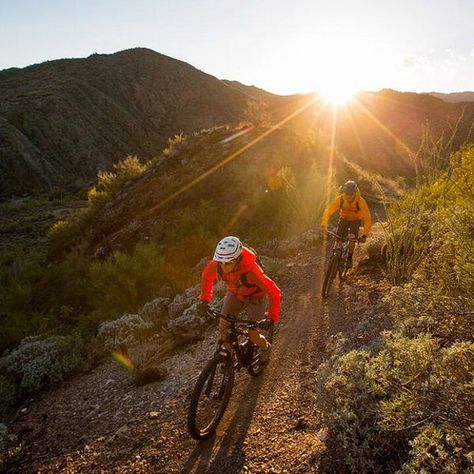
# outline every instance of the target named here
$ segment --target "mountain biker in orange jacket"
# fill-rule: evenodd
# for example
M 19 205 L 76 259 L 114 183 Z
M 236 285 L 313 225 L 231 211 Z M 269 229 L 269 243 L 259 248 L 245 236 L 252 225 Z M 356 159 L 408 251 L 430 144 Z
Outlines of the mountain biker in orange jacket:
M 227 291 L 221 313 L 235 316 L 245 307 L 251 320 L 259 321 L 264 317 L 259 326 L 263 329 L 268 329 L 278 320 L 280 305 L 281 292 L 277 286 L 263 271 L 258 263 L 255 253 L 250 249 L 244 246 L 238 238 L 233 236 L 229 236 L 222 239 L 217 245 L 213 259 L 203 269 L 201 280 L 201 300 L 198 310 L 201 315 L 205 314 L 211 300 L 213 283 L 220 276 L 227 286 Z M 258 329 L 249 330 L 249 337 L 252 342 L 260 347 L 262 352 L 261 357 L 262 362 L 268 360 L 270 344 Z M 228 331 L 231 324 L 221 318 L 219 325 L 220 339 L 224 342 L 228 340 Z M 265 312 L 266 306 L 266 297 L 268 297 L 268 312 Z
M 325 209 L 321 221 L 321 233 L 325 236 L 328 223 L 331 216 L 338 210 L 340 216 L 337 231 L 336 233 L 343 238 L 347 237 L 349 230 L 358 239 L 359 229 L 362 219 L 364 223 L 363 235 L 359 238 L 359 242 L 365 242 L 371 227 L 371 213 L 365 200 L 362 196 L 355 181 L 349 180 L 342 187 L 342 194 L 338 195 Z M 352 257 L 355 245 L 355 241 L 350 241 L 347 264 L 348 268 L 352 267 Z

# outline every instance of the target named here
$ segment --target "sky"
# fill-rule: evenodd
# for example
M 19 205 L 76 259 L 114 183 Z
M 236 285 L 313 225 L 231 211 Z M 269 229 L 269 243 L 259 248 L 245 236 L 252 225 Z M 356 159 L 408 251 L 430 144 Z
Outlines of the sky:
M 0 0 L 0 69 L 22 67 L 52 59 L 86 57 L 94 53 L 111 53 L 135 47 L 146 47 L 186 62 L 203 71 L 222 79 L 229 79 L 256 86 L 277 94 L 305 93 L 311 91 L 343 91 L 392 89 L 417 92 L 448 92 L 474 90 L 474 0 L 233 0 L 73 0 Z

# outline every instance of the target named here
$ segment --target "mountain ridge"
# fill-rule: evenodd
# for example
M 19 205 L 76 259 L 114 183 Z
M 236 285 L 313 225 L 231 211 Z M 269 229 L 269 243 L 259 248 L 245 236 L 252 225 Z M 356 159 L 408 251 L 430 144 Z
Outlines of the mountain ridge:
M 112 164 L 130 154 L 135 154 L 146 160 L 159 153 L 169 137 L 181 131 L 186 132 L 241 120 L 248 97 L 216 78 L 185 63 L 146 49 L 135 49 L 108 55 L 93 55 L 85 59 L 58 60 L 36 65 L 17 71 L 4 71 L 0 73 L 0 130 L 3 137 L 0 153 L 0 168 L 4 177 L 0 182 L 0 194 L 28 191 L 32 189 L 47 190 L 61 189 L 65 187 L 80 188 L 90 184 L 99 170 L 110 168 Z
M 136 48 L 111 54 L 93 54 L 86 58 L 53 60 L 19 69 L 11 68 L 0 72 L 0 196 L 6 197 L 19 194 L 69 192 L 91 187 L 99 170 L 111 170 L 113 165 L 128 155 L 137 155 L 142 162 L 159 155 L 171 137 L 181 132 L 189 134 L 199 130 L 227 124 L 235 125 L 248 119 L 248 101 L 255 101 L 274 124 L 295 115 L 291 121 L 294 128 L 318 130 L 331 138 L 332 108 L 314 94 L 278 96 L 257 87 L 244 85 L 237 81 L 221 80 L 184 62 L 146 48 Z M 474 103 L 451 103 L 430 94 L 406 93 L 385 89 L 375 93 L 364 92 L 357 95 L 357 101 L 339 113 L 335 143 L 350 160 L 377 173 L 410 176 L 415 172 L 414 156 L 428 125 L 433 140 L 455 129 L 459 132 L 453 143 L 458 146 L 471 136 L 474 113 Z

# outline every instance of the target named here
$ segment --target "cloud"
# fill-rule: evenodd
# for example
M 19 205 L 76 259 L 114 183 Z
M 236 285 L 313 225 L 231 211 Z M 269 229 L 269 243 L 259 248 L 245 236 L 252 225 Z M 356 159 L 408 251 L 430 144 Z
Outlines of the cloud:
M 412 56 L 405 56 L 403 59 L 403 67 L 406 68 L 411 68 L 415 66 L 415 58 Z
M 404 55 L 402 63 L 404 69 L 412 69 L 423 70 L 428 72 L 433 71 L 433 67 L 432 62 L 428 57 L 420 55 Z

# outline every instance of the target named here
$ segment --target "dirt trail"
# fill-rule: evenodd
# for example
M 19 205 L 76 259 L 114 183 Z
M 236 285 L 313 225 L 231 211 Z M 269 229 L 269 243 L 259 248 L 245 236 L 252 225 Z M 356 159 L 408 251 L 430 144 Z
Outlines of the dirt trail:
M 321 427 L 318 408 L 314 402 L 314 373 L 325 357 L 326 343 L 331 335 L 339 332 L 350 333 L 357 323 L 357 304 L 370 305 L 378 293 L 363 288 L 363 279 L 354 276 L 340 289 L 336 283 L 332 297 L 323 302 L 320 297 L 322 258 L 319 251 L 318 255 L 302 254 L 290 261 L 294 264 L 286 269 L 284 278 L 278 279 L 283 295 L 281 318 L 276 330 L 271 362 L 260 377 L 253 378 L 243 371 L 237 377 L 229 407 L 215 437 L 200 443 L 191 439 L 186 430 L 186 411 L 192 386 L 202 367 L 215 349 L 215 330 L 210 331 L 207 337 L 186 352 L 176 355 L 166 363 L 169 373 L 166 380 L 141 387 L 135 387 L 131 376 L 113 362 L 103 364 L 90 373 L 65 383 L 57 389 L 34 401 L 13 427 L 20 435 L 23 445 L 11 468 L 11 472 L 118 473 L 123 472 L 168 473 L 291 473 L 328 472 L 323 465 L 325 446 L 315 435 Z

